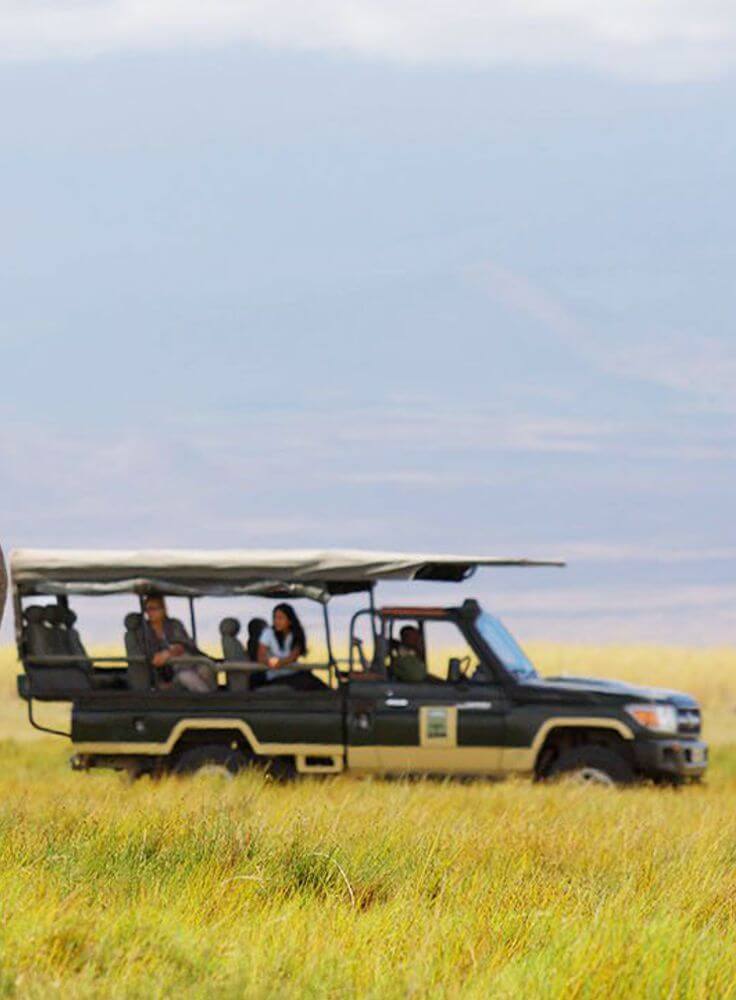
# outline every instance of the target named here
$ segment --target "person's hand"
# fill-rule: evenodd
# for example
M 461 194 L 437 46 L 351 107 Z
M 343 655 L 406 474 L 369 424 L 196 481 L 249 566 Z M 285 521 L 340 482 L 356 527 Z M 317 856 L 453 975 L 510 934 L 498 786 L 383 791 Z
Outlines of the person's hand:
M 171 657 L 179 657 L 185 655 L 185 649 L 183 645 L 178 643 L 171 646 L 169 652 Z
M 171 650 L 164 650 L 155 654 L 152 661 L 155 667 L 163 667 L 167 663 L 170 658 L 171 654 Z
M 267 662 L 269 668 L 274 669 L 278 669 L 281 665 L 281 660 L 277 657 L 270 657 Z

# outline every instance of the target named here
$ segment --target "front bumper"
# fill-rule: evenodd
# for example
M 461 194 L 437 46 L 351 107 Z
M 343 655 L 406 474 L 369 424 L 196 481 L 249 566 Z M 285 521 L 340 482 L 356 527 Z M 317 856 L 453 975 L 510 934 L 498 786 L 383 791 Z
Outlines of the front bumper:
M 663 740 L 638 740 L 634 742 L 633 749 L 637 769 L 647 777 L 699 778 L 706 772 L 708 764 L 708 745 L 704 742 L 696 740 L 687 740 L 674 738 Z

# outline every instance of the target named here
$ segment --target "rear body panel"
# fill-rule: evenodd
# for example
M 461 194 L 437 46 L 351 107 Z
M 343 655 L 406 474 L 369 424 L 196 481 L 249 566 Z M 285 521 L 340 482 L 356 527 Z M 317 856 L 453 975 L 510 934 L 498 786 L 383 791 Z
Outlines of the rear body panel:
M 72 714 L 72 739 L 77 753 L 114 753 L 158 755 L 170 753 L 179 738 L 188 730 L 204 729 L 240 731 L 247 738 L 254 752 L 268 755 L 288 753 L 343 754 L 343 721 L 342 698 L 338 691 L 310 692 L 310 698 L 284 687 L 276 685 L 244 694 L 219 692 L 201 696 L 167 693 L 114 692 L 103 698 L 98 693 L 76 700 Z

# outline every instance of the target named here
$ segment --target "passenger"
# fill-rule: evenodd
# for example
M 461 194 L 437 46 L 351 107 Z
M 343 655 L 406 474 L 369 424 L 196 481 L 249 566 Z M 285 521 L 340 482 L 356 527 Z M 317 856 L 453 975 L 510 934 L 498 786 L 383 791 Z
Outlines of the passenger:
M 163 684 L 156 686 L 177 686 L 193 692 L 203 693 L 215 690 L 216 681 L 213 669 L 205 664 L 178 666 L 170 661 L 183 656 L 198 656 L 202 655 L 188 635 L 182 623 L 176 619 L 168 617 L 164 597 L 159 595 L 149 595 L 144 602 L 144 608 L 146 619 L 142 629 L 143 648 L 148 650 L 152 664 Z
M 400 629 L 400 639 L 394 660 L 392 669 L 393 679 L 402 682 L 414 683 L 424 681 L 427 676 L 421 633 L 417 627 L 408 625 Z
M 288 669 L 307 653 L 306 639 L 303 627 L 293 607 L 286 603 L 280 603 L 273 610 L 273 627 L 265 627 L 259 639 L 258 660 L 268 668 L 265 677 L 265 683 L 286 683 L 295 690 L 313 690 L 325 687 L 323 683 L 309 672 Z

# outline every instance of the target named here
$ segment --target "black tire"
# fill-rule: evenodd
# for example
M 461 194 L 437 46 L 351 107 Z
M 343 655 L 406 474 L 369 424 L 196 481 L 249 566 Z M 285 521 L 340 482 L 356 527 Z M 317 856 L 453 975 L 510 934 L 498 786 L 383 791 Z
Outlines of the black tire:
M 246 766 L 247 760 L 245 754 L 241 751 L 222 744 L 209 744 L 189 748 L 184 750 L 177 755 L 170 769 L 171 773 L 181 776 L 192 775 L 205 769 L 219 770 L 224 774 L 235 775 Z
M 572 779 L 581 784 L 616 785 L 627 785 L 634 782 L 635 774 L 632 768 L 622 755 L 607 747 L 588 745 L 562 751 L 549 767 L 545 776 L 546 780 Z

